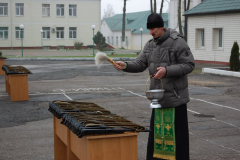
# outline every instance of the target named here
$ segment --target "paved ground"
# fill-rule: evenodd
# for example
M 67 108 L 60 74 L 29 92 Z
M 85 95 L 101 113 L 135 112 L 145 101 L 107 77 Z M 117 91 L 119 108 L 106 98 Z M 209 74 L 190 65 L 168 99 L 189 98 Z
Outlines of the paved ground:
M 13 65 L 22 65 L 31 70 L 34 74 L 29 75 L 29 93 L 30 97 L 29 101 L 17 102 L 11 102 L 9 97 L 5 91 L 5 85 L 4 76 L 0 76 L 0 160 L 49 160 L 54 159 L 52 115 L 48 110 L 48 103 L 57 100 L 72 100 L 88 102 L 93 102 L 136 123 L 149 127 L 149 121 L 151 110 L 149 107 L 150 101 L 145 98 L 146 83 L 148 76 L 148 72 L 133 74 L 125 73 L 114 69 L 111 64 L 106 63 L 98 69 L 92 61 L 6 61 L 6 64 Z M 188 104 L 188 111 L 190 138 L 190 152 L 191 160 L 236 160 L 240 159 L 240 148 L 239 144 L 240 136 L 240 115 L 240 99 L 239 78 L 225 77 L 213 75 L 191 74 L 189 77 L 189 87 L 191 100 Z M 140 133 L 138 137 L 139 155 L 139 160 L 144 160 L 146 155 L 147 133 Z M 197 67 L 209 67 L 209 65 L 203 65 L 197 64 Z

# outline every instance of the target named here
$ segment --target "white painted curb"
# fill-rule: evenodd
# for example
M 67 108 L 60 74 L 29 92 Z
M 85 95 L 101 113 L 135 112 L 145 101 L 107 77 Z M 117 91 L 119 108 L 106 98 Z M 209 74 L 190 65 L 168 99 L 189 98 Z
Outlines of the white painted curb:
M 218 68 L 202 68 L 202 73 L 206 73 L 220 75 L 229 76 L 236 77 L 240 77 L 240 72 L 227 71 L 223 70 L 222 69 L 226 68 L 224 69 L 229 69 L 229 67 L 220 67 Z
M 96 59 L 94 58 L 9 58 L 5 59 L 6 61 L 11 60 L 38 60 L 36 61 L 41 60 L 45 60 L 56 61 L 54 60 L 59 61 L 93 61 Z M 110 58 L 113 59 L 115 61 L 125 61 L 137 59 L 132 57 L 126 58 L 122 57 L 120 58 Z

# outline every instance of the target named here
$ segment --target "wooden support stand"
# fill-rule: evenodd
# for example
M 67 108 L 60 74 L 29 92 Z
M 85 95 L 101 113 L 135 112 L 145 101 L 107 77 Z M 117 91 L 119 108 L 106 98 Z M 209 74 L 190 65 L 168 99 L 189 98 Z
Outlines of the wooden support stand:
M 11 97 L 11 101 L 24 101 L 29 100 L 28 85 L 28 74 L 10 74 L 9 76 L 5 75 L 6 89 L 6 90 Z
M 5 71 L 2 70 L 2 66 L 5 65 L 5 59 L 0 59 L 0 75 L 5 75 Z
M 10 88 L 9 77 L 5 72 L 5 81 L 6 91 L 8 94 L 9 96 L 10 94 Z
M 54 115 L 54 156 L 55 160 L 138 160 L 138 152 L 137 137 L 138 133 L 134 133 L 130 132 L 121 134 L 95 135 L 88 135 L 81 138 L 78 138 L 72 131 L 62 124 L 60 125 L 61 119 L 57 119 Z

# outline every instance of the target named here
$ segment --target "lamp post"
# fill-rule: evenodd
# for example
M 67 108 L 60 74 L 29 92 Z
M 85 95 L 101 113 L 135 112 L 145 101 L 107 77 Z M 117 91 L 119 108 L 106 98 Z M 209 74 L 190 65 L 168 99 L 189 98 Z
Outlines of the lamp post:
M 19 27 L 21 30 L 21 39 L 22 53 L 22 58 L 23 56 L 23 33 L 24 25 L 22 24 L 21 23 Z
M 140 28 L 141 34 L 141 51 L 142 49 L 142 34 L 143 28 Z
M 40 30 L 41 34 L 41 46 L 43 50 L 43 44 L 42 40 L 43 36 L 43 30 L 42 29 Z
M 94 33 L 95 25 L 92 25 L 91 27 L 93 30 L 93 57 L 94 55 Z

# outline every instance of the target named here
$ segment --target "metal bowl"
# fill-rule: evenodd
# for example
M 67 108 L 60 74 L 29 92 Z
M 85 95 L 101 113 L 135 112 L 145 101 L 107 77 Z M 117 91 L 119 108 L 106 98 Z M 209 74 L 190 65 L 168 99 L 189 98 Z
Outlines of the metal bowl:
M 152 103 L 150 104 L 150 108 L 162 108 L 162 106 L 157 102 L 162 99 L 164 92 L 164 90 L 162 89 L 157 89 L 155 90 L 148 90 L 146 93 L 146 97 L 150 100 L 151 100 Z
M 153 90 L 149 90 L 146 92 L 146 96 L 149 100 L 158 99 L 156 100 L 161 100 L 163 96 L 164 92 L 164 90 L 162 89 L 157 89 Z

